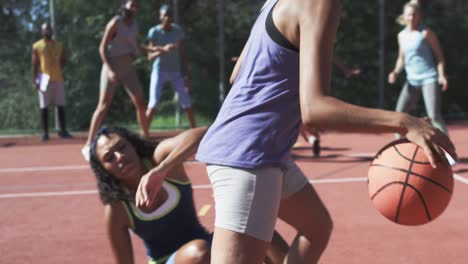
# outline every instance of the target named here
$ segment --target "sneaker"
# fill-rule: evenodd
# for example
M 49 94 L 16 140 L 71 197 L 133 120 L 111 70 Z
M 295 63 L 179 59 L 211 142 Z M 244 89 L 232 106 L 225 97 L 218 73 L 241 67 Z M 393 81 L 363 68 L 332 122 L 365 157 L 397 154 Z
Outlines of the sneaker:
M 89 162 L 90 156 L 90 146 L 91 145 L 87 144 L 86 145 L 85 144 L 81 150 L 81 153 L 83 156 L 85 160 Z
M 319 157 L 320 155 L 321 148 L 320 145 L 320 140 L 316 139 L 313 143 L 313 151 L 314 157 Z
M 65 130 L 63 131 L 58 132 L 58 136 L 61 138 L 68 139 L 72 138 L 72 137 L 71 133 L 70 135 L 68 131 Z
M 41 137 L 41 141 L 44 142 L 49 140 L 49 135 L 47 134 L 43 134 Z
M 309 143 L 313 145 L 315 141 L 319 140 L 318 139 L 318 138 L 312 135 L 310 135 L 307 140 L 308 142 Z

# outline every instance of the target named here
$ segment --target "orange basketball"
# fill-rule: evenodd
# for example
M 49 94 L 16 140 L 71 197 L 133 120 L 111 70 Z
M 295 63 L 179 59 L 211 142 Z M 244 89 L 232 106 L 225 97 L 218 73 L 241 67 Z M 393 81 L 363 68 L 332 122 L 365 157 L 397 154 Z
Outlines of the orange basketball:
M 452 195 L 454 183 L 453 174 L 451 167 L 441 162 L 437 163 L 437 168 L 433 168 L 430 164 L 422 148 L 406 140 L 397 140 L 389 144 L 379 151 L 370 166 L 368 173 L 368 184 L 369 194 L 375 208 L 384 216 L 388 219 L 396 223 L 404 225 L 421 225 L 430 222 L 439 216 L 445 209 L 448 205 Z

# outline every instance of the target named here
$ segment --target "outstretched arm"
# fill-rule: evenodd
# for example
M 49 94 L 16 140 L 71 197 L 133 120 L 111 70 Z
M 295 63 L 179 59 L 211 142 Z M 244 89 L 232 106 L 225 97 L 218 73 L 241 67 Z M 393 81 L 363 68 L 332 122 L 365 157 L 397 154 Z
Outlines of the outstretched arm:
M 437 68 L 439 76 L 439 82 L 442 86 L 442 90 L 445 91 L 448 89 L 448 84 L 445 73 L 445 60 L 441 46 L 439 41 L 436 35 L 433 31 L 428 29 L 427 31 L 426 29 L 426 38 L 438 62 L 437 64 Z
M 394 84 L 396 81 L 398 75 L 403 69 L 404 65 L 404 61 L 403 52 L 401 47 L 400 38 L 401 35 L 398 35 L 398 40 L 399 48 L 398 55 L 395 66 L 394 70 L 391 72 L 390 73 L 388 77 L 388 81 L 390 84 Z
M 39 57 L 36 50 L 33 47 L 32 54 L 31 64 L 32 68 L 32 81 L 33 87 L 37 90 L 39 89 L 39 85 L 36 81 L 37 77 L 38 79 L 39 70 L 39 66 L 40 62 L 39 61 Z
M 111 245 L 113 253 L 115 259 L 115 263 L 124 264 L 134 264 L 134 259 L 133 250 L 128 228 L 130 227 L 127 213 L 125 211 L 122 204 L 118 202 L 113 204 L 109 204 L 105 206 L 105 223 L 107 236 Z
M 154 161 L 157 166 L 144 175 L 140 181 L 136 194 L 136 205 L 140 207 L 144 206 L 151 207 L 153 201 L 162 185 L 163 180 L 166 176 L 168 171 L 175 166 L 182 163 L 186 159 L 195 153 L 201 140 L 207 129 L 207 127 L 200 127 L 185 131 L 175 137 L 164 140 L 159 144 L 155 150 L 153 158 Z

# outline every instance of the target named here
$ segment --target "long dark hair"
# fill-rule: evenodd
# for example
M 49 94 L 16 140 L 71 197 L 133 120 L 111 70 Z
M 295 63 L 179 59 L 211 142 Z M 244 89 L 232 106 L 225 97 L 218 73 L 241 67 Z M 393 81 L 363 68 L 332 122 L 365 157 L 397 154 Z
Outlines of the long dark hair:
M 157 142 L 153 142 L 143 139 L 136 134 L 124 128 L 118 127 L 105 127 L 100 129 L 92 141 L 90 149 L 90 165 L 97 179 L 97 186 L 100 198 L 103 204 L 107 204 L 121 200 L 134 201 L 134 194 L 127 188 L 115 177 L 110 174 L 102 165 L 97 156 L 96 149 L 98 139 L 103 136 L 110 137 L 113 133 L 127 140 L 134 148 L 140 159 L 148 158 L 152 158 L 155 149 L 157 145 Z

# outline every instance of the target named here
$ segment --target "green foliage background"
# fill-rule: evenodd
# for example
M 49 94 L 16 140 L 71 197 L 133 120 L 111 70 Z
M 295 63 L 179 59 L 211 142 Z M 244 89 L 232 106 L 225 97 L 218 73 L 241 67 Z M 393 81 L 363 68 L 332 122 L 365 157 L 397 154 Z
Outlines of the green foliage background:
M 68 122 L 72 130 L 86 130 L 98 99 L 99 77 L 101 66 L 98 49 L 105 25 L 117 12 L 120 1 L 116 0 L 55 0 L 57 39 L 64 43 L 68 63 L 65 69 Z M 31 85 L 31 44 L 40 38 L 40 24 L 48 20 L 48 0 L 5 0 L 0 3 L 0 130 L 33 130 L 39 128 L 39 116 L 37 96 Z M 332 85 L 332 95 L 363 106 L 377 107 L 378 49 L 378 1 L 343 1 L 342 19 L 336 42 L 336 53 L 349 65 L 358 65 L 362 70 L 362 75 L 347 79 L 336 69 Z M 220 106 L 218 101 L 217 6 L 216 0 L 179 0 L 180 21 L 186 32 L 186 45 L 192 70 L 191 77 L 193 86 L 192 95 L 196 111 L 211 119 L 215 117 Z M 468 2 L 459 0 L 439 1 L 422 1 L 426 24 L 437 33 L 446 56 L 450 90 L 443 95 L 443 112 L 446 118 L 465 117 L 468 112 L 468 91 L 465 87 L 467 82 L 468 58 L 465 49 L 468 38 L 468 16 Z M 225 53 L 226 77 L 228 78 L 234 64 L 230 59 L 240 53 L 263 1 L 225 1 Z M 393 68 L 397 53 L 396 35 L 401 28 L 394 20 L 400 13 L 404 1 L 386 1 L 385 65 L 387 73 Z M 135 111 L 123 89 L 117 89 L 111 110 L 106 119 L 106 123 L 135 123 Z M 138 19 L 141 39 L 144 43 L 146 33 L 150 27 L 158 23 L 158 9 L 162 1 L 152 0 L 140 0 Z M 392 109 L 404 80 L 400 78 L 398 85 L 385 87 L 385 108 Z M 136 61 L 138 72 L 146 94 L 149 81 L 150 65 L 144 57 Z M 164 89 L 163 102 L 159 115 L 173 115 L 172 89 Z M 415 113 L 422 114 L 424 109 L 420 106 Z

